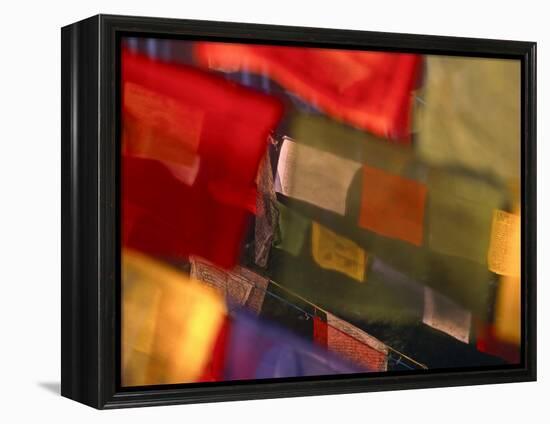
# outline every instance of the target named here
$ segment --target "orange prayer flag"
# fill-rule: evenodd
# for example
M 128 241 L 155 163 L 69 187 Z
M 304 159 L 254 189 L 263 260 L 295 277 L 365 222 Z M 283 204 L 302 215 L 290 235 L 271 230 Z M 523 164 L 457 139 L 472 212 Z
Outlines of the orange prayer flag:
M 380 235 L 401 240 L 420 246 L 423 240 L 425 206 L 427 191 L 426 187 L 420 183 L 397 175 L 393 175 L 379 169 L 364 165 L 361 206 L 359 217 L 359 225 Z

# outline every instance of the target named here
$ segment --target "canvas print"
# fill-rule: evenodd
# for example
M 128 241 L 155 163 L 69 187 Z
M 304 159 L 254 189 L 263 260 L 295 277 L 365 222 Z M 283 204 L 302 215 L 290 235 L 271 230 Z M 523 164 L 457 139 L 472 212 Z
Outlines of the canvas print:
M 331 375 L 375 375 L 514 366 L 521 362 L 520 253 L 521 66 L 519 60 L 155 38 L 122 37 L 120 52 L 121 221 L 120 378 L 121 387 L 319 377 Z

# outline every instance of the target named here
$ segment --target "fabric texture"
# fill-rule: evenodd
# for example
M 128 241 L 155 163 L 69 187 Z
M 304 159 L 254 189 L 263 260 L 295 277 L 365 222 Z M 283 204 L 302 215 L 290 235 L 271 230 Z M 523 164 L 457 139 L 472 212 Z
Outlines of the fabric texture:
M 254 210 L 257 195 L 255 181 L 260 161 L 266 150 L 268 136 L 277 124 L 282 113 L 282 106 L 276 99 L 236 85 L 221 78 L 187 66 L 168 64 L 123 50 L 121 79 L 123 104 L 122 211 L 122 240 L 124 245 L 150 254 L 174 258 L 184 258 L 191 254 L 198 255 L 227 268 L 236 264 L 245 230 L 246 218 Z M 137 96 L 135 86 L 142 90 Z
M 336 119 L 387 138 L 409 142 L 412 96 L 421 66 L 421 57 L 417 55 L 393 53 L 348 51 L 341 50 L 205 42 L 195 44 L 195 56 L 198 62 L 207 68 L 228 71 L 246 70 L 252 72 L 267 74 L 273 79 Z
M 417 103 L 415 110 L 417 131 L 416 138 L 419 156 L 431 164 L 441 166 L 451 166 L 464 168 L 480 175 L 487 175 L 505 182 L 519 180 L 520 172 L 520 133 L 521 129 L 520 112 L 521 105 L 520 92 L 521 67 L 519 60 L 466 58 L 434 55 L 427 56 L 425 83 L 421 93 L 422 102 Z

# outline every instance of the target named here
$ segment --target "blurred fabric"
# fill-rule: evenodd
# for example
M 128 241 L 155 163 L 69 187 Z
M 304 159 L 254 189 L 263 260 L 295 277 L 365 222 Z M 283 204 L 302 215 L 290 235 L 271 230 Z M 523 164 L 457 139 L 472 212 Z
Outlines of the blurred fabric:
M 494 208 L 503 205 L 499 199 L 505 199 L 506 193 L 482 182 L 477 182 L 459 173 L 434 169 L 417 162 L 411 155 L 408 166 L 394 167 L 408 158 L 401 153 L 397 153 L 393 160 L 384 161 L 385 168 L 376 168 L 372 181 L 365 181 L 364 170 L 358 171 L 357 177 L 351 180 L 345 194 L 345 215 L 341 217 L 313 202 L 287 196 L 281 199 L 298 214 L 313 220 L 354 241 L 370 255 L 378 256 L 396 269 L 452 298 L 458 303 L 471 309 L 483 319 L 487 316 L 493 279 L 487 267 L 487 256 L 491 227 L 491 215 Z M 368 228 L 361 228 L 362 213 L 369 196 L 365 196 L 365 186 L 371 184 L 376 188 L 380 187 L 386 177 L 391 178 L 398 169 L 407 176 L 418 197 L 427 203 L 426 212 L 418 214 L 418 209 L 425 202 L 417 200 L 413 203 L 405 201 L 399 206 L 390 200 L 385 203 L 375 200 L 373 214 L 385 225 L 385 220 L 392 220 L 392 206 L 397 217 L 402 216 L 404 221 L 413 219 L 422 229 L 422 243 L 417 247 L 418 239 L 413 243 L 402 233 L 388 233 L 373 224 Z M 293 141 L 286 139 L 283 143 L 316 143 L 325 139 L 323 130 L 299 140 Z M 363 149 L 376 151 L 380 146 L 378 140 L 368 140 L 359 141 L 364 144 Z M 307 176 L 311 169 L 305 165 L 295 168 L 296 180 Z M 385 154 L 391 159 L 394 146 L 384 146 Z M 396 225 L 393 231 L 404 231 L 407 227 Z M 325 125 L 323 118 L 307 117 L 311 121 L 320 121 Z M 383 191 L 391 196 L 391 188 Z M 334 127 L 340 124 L 330 123 Z
M 305 376 L 316 376 L 336 374 L 348 374 L 370 370 L 350 364 L 337 356 L 304 341 L 288 333 L 260 321 L 256 320 L 244 313 L 239 313 L 234 319 L 229 343 L 228 358 L 225 374 L 225 380 L 232 380 L 274 378 Z
M 186 66 L 168 64 L 123 50 L 122 54 L 123 126 L 122 194 L 123 200 L 123 244 L 149 253 L 173 257 L 185 257 L 190 254 L 196 254 L 228 268 L 236 263 L 245 228 L 247 214 L 255 209 L 256 193 L 255 179 L 260 161 L 266 150 L 267 137 L 282 114 L 281 106 L 275 99 L 228 82 L 218 77 Z M 196 167 L 193 176 L 186 172 L 189 167 Z
M 427 55 L 425 83 L 419 94 L 422 99 L 417 105 L 416 119 L 418 152 L 420 157 L 435 165 L 454 166 L 462 167 L 504 181 L 519 180 L 521 157 L 520 149 L 521 107 L 520 88 L 521 70 L 519 61 L 500 59 L 452 57 Z
M 196 381 L 201 375 L 211 353 L 218 333 L 224 321 L 226 308 L 222 298 L 214 290 L 155 260 L 135 251 L 124 250 L 122 257 L 122 386 L 137 386 L 161 384 L 172 384 Z
M 200 42 L 195 45 L 195 54 L 198 62 L 205 67 L 227 71 L 245 70 L 269 75 L 273 79 L 335 118 L 382 136 L 407 142 L 409 138 L 412 99 L 411 94 L 417 82 L 421 65 L 421 57 L 417 55 L 379 52 L 370 52 L 274 46 L 267 46 L 225 43 Z

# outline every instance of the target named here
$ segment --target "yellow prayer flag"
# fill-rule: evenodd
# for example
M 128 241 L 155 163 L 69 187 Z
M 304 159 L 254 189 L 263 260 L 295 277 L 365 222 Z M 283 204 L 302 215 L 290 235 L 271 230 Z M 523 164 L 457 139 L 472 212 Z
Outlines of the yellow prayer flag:
M 521 240 L 520 233 L 521 220 L 519 215 L 514 214 L 499 210 L 495 210 L 493 214 L 493 219 L 490 244 L 488 252 L 488 265 L 490 270 L 496 274 L 508 276 L 519 277 L 520 273 L 520 244 Z
M 498 339 L 508 343 L 519 344 L 521 337 L 521 281 L 520 277 L 521 265 L 521 221 L 519 213 L 510 213 L 500 210 L 495 210 L 493 217 L 491 240 L 488 256 L 489 270 L 501 275 L 497 294 L 495 314 L 495 334 Z M 518 212 L 520 207 L 515 207 Z
M 123 250 L 122 260 L 122 386 L 131 386 L 184 383 L 197 381 L 209 359 L 218 333 L 225 317 L 225 305 L 221 296 L 214 290 L 197 281 L 191 279 L 185 274 L 138 252 Z
M 356 280 L 362 282 L 365 278 L 365 271 L 367 256 L 365 251 L 352 241 L 337 234 L 317 223 L 313 221 L 312 228 L 312 251 L 313 257 L 319 266 L 325 269 L 334 270 L 343 273 Z

